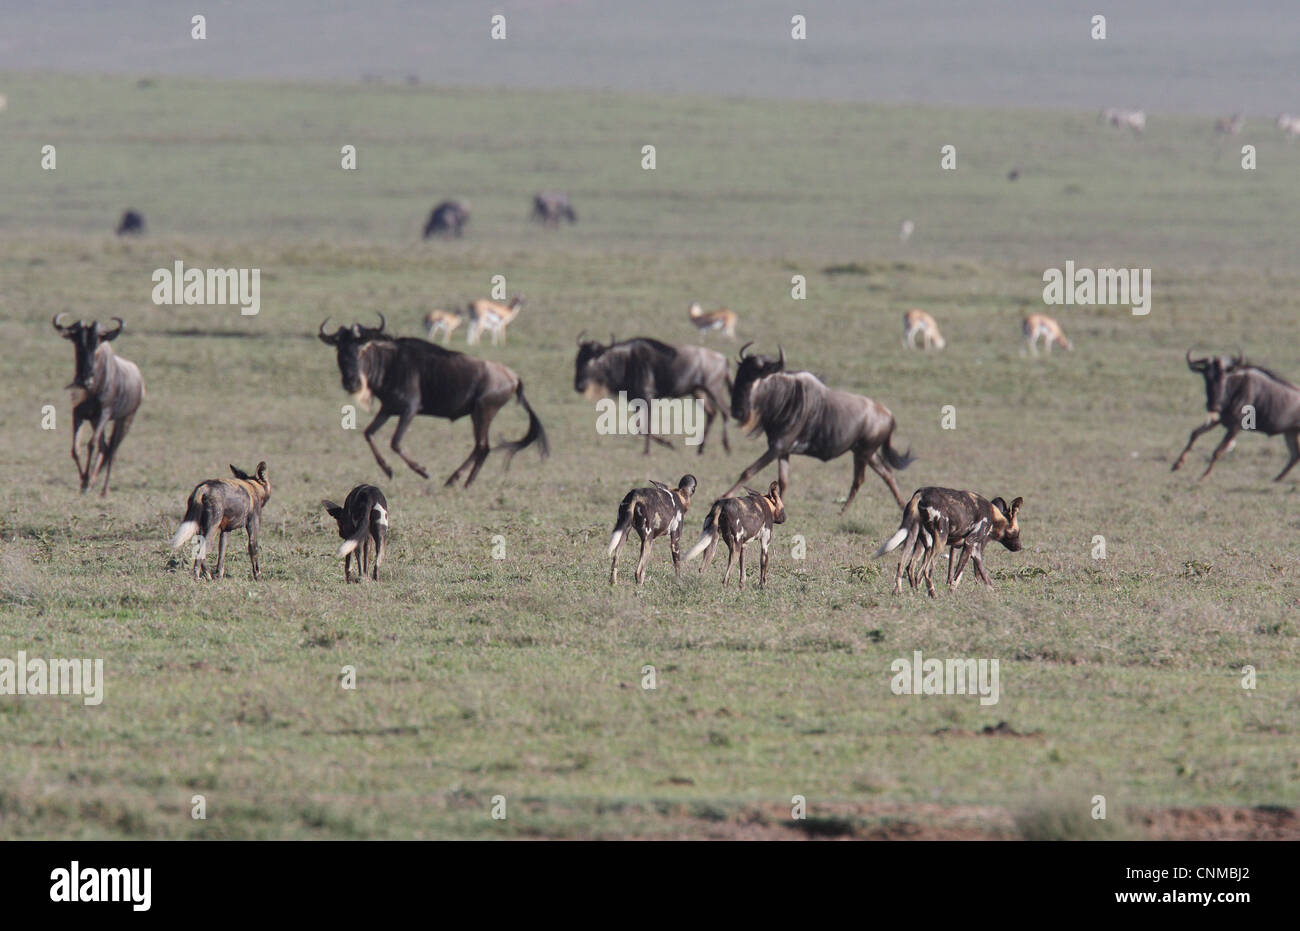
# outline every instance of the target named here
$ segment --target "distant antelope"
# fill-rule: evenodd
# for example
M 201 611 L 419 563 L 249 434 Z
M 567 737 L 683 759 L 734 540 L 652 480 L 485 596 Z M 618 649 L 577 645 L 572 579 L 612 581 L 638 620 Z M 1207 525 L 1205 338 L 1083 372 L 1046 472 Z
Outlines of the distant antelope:
M 102 332 L 97 320 L 87 327 L 81 320 L 67 326 L 59 323 L 62 313 L 52 318 L 52 325 L 60 335 L 74 344 L 76 351 L 74 379 L 67 387 L 73 390 L 73 425 L 72 454 L 79 473 L 80 490 L 84 493 L 103 467 L 105 476 L 101 497 L 106 496 L 115 456 L 145 395 L 145 386 L 140 370 L 134 363 L 115 355 L 108 344 L 120 335 L 124 326 L 121 318 L 115 318 L 117 329 Z M 93 429 L 87 449 L 86 465 L 82 467 L 77 448 L 77 436 L 81 426 L 88 421 Z
M 229 466 L 234 478 L 208 480 L 197 485 L 189 496 L 185 516 L 171 543 L 172 549 L 177 549 L 197 533 L 200 538 L 193 565 L 195 578 L 215 578 L 205 563 L 208 550 L 219 535 L 216 580 L 223 579 L 225 571 L 224 561 L 228 535 L 232 530 L 247 529 L 248 549 L 254 580 L 261 579 L 257 540 L 262 510 L 269 498 L 271 489 L 265 461 L 258 464 L 255 476 L 250 476 L 234 466 Z
M 1215 131 L 1220 134 L 1235 135 L 1240 134 L 1244 124 L 1244 120 L 1240 114 L 1234 114 L 1230 117 L 1224 118 L 1218 118 L 1215 123 Z
M 506 341 L 506 326 L 516 317 L 524 304 L 522 296 L 516 295 L 505 305 L 486 299 L 479 299 L 472 302 L 468 309 L 469 324 L 467 331 L 467 344 L 478 345 L 483 331 L 487 330 L 491 336 L 492 346 Z
M 1054 342 L 1069 352 L 1073 348 L 1071 343 L 1065 336 L 1059 324 L 1052 318 L 1044 314 L 1033 313 L 1025 317 L 1022 327 L 1022 331 L 1026 347 L 1032 354 L 1036 355 L 1038 341 L 1042 339 L 1049 356 Z
M 1107 108 L 1100 113 L 1099 122 L 1104 122 L 1115 127 L 1127 127 L 1137 134 L 1143 134 L 1145 127 L 1146 119 L 1144 110 L 1129 110 L 1117 108 Z
M 946 343 L 933 317 L 928 313 L 919 309 L 909 309 L 903 316 L 903 326 L 904 330 L 903 347 L 909 349 L 916 348 L 916 338 L 919 334 L 923 342 L 921 348 L 928 350 L 933 347 L 941 350 L 946 347 Z
M 458 328 L 464 320 L 464 316 L 460 311 L 452 312 L 436 309 L 429 312 L 425 318 L 426 338 L 430 341 L 438 341 L 436 337 L 440 334 L 445 338 L 441 342 L 449 342 L 454 330 Z
M 687 310 L 691 321 L 702 334 L 716 330 L 721 330 L 728 338 L 735 339 L 735 330 L 739 315 L 729 309 L 723 308 L 706 313 L 698 302 L 693 302 Z
M 1289 139 L 1293 139 L 1300 134 L 1300 117 L 1296 117 L 1286 114 L 1284 114 L 1278 117 L 1277 124 L 1278 128 L 1284 131 Z

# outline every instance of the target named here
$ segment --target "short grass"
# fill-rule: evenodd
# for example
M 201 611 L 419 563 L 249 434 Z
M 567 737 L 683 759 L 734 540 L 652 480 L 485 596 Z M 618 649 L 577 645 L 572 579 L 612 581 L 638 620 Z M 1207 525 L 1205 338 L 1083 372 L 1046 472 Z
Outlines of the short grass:
M 1095 125 L 1088 114 L 1007 113 L 560 94 L 288 86 L 11 76 L 2 127 L 0 340 L 6 349 L 0 405 L 0 654 L 105 658 L 108 696 L 98 709 L 69 698 L 0 698 L 0 835 L 7 837 L 350 837 L 695 836 L 743 811 L 805 795 L 814 814 L 873 804 L 904 813 L 939 804 L 995 812 L 1021 836 L 1112 836 L 1080 819 L 1101 793 L 1119 824 L 1128 806 L 1287 805 L 1300 801 L 1300 649 L 1296 482 L 1269 483 L 1286 458 L 1281 441 L 1247 436 L 1205 484 L 1195 483 L 1215 436 L 1175 475 L 1168 466 L 1203 413 L 1203 390 L 1181 362 L 1187 345 L 1244 349 L 1288 374 L 1300 373 L 1291 231 L 1300 179 L 1297 155 L 1259 127 L 1260 171 L 1251 174 L 1195 121 L 1168 121 L 1140 141 Z M 636 439 L 597 436 L 593 406 L 571 390 L 577 331 L 694 340 L 684 309 L 693 298 L 739 310 L 742 336 L 889 406 L 919 460 L 899 478 L 905 491 L 932 482 L 1024 499 L 1022 553 L 990 552 L 996 595 L 972 583 L 936 599 L 888 594 L 894 562 L 870 559 L 899 512 L 874 476 L 842 517 L 851 464 L 796 459 L 767 590 L 720 588 L 721 569 L 674 578 L 661 544 L 644 587 L 608 588 L 605 546 L 622 493 L 647 479 L 700 478 L 687 534 L 762 445 L 732 430 L 733 452 L 641 451 Z M 469 424 L 418 420 L 407 447 L 436 477 L 379 474 L 359 433 L 340 427 L 343 394 L 332 352 L 313 337 L 322 318 L 369 321 L 382 310 L 396 331 L 416 335 L 422 311 L 483 295 L 496 273 L 529 299 L 505 346 L 475 350 L 519 371 L 553 441 L 550 461 L 524 451 L 507 473 L 495 455 L 469 492 L 440 487 L 470 448 Z M 79 497 L 68 452 L 70 349 L 48 329 L 51 314 L 128 320 L 116 350 L 142 366 L 150 393 L 120 457 L 110 498 Z M 226 582 L 197 585 L 166 547 L 194 483 L 267 459 L 274 488 L 264 521 L 262 583 L 253 583 L 237 536 Z M 1030 360 L 1019 353 L 1019 316 L 1041 305 L 1041 272 L 1065 261 L 1153 267 L 1157 293 L 1147 318 L 1120 308 L 1060 308 L 1077 352 Z M 334 529 L 317 504 L 361 481 L 378 482 L 392 503 L 392 545 L 381 584 L 343 587 Z M 262 311 L 152 306 L 150 272 L 174 263 L 262 268 Z M 919 648 L 928 657 L 992 657 L 1001 661 L 1001 701 L 892 695 L 889 665 Z M 442 195 L 468 196 L 475 211 L 469 236 L 459 243 L 418 244 L 422 215 Z M 582 222 L 550 235 L 525 223 L 529 193 L 547 185 L 570 190 Z M 941 355 L 903 354 L 898 317 L 910 305 L 932 310 L 950 341 Z M 151 235 L 125 243 L 106 232 L 126 205 L 145 211 Z M 493 436 L 521 435 L 526 421 L 513 405 L 494 424 Z M 354 176 L 337 168 L 340 145 L 358 144 L 362 168 Z M 938 147 L 958 144 L 959 171 L 940 172 Z M 57 144 L 58 171 L 39 171 L 39 145 Z M 658 144 L 658 171 L 639 169 L 641 143 Z M 808 300 L 789 299 L 793 274 L 808 277 Z M 207 797 L 208 820 L 190 819 L 192 795 Z M 44 404 L 58 409 L 58 431 L 40 429 Z M 342 666 L 357 668 L 357 690 L 339 688 Z M 1258 669 L 1258 689 L 1241 689 L 1242 666 Z M 903 217 L 918 223 L 910 244 L 896 238 Z M 508 819 L 489 816 L 494 795 L 507 797 Z M 941 407 L 956 406 L 956 430 L 941 429 Z M 1022 736 L 978 735 L 1002 720 Z M 657 690 L 641 688 L 644 665 L 655 666 Z

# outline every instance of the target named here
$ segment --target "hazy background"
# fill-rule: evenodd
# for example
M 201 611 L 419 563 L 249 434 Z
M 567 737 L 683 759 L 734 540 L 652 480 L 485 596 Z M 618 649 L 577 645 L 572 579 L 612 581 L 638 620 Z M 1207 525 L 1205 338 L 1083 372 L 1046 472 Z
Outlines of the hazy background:
M 1271 115 L 1300 108 L 1300 13 L 1294 0 L 1124 0 L 989 0 L 985 2 L 922 2 L 915 0 L 752 0 L 742 3 L 683 0 L 494 0 L 490 2 L 336 2 L 332 0 L 198 0 L 190 4 L 144 0 L 60 2 L 5 0 L 0 28 L 0 69 L 348 81 L 370 74 L 388 80 L 450 85 L 612 89 L 647 92 L 1045 108 L 1145 107 L 1150 111 Z M 507 16 L 507 42 L 489 42 L 489 19 L 497 11 Z M 207 42 L 191 40 L 189 18 L 199 11 L 207 17 Z M 790 40 L 790 18 L 797 12 L 808 17 L 808 40 Z M 1107 40 L 1090 39 L 1090 19 L 1097 12 L 1107 16 Z

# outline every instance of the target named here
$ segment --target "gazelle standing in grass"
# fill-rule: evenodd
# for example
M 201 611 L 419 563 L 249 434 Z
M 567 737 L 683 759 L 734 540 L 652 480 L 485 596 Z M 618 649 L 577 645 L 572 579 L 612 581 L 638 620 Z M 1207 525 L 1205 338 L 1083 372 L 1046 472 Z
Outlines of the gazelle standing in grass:
M 916 338 L 919 334 L 922 340 L 920 348 L 927 350 L 933 348 L 941 350 L 947 345 L 933 317 L 928 313 L 919 309 L 909 309 L 903 316 L 903 347 L 909 349 L 916 348 Z
M 1023 322 L 1022 331 L 1026 347 L 1032 354 L 1037 355 L 1037 343 L 1042 338 L 1049 356 L 1054 343 L 1069 351 L 1073 349 L 1071 342 L 1066 338 L 1059 324 L 1052 318 L 1044 314 L 1034 313 L 1026 316 Z
M 454 312 L 438 309 L 429 312 L 425 318 L 426 338 L 432 342 L 449 342 L 454 330 L 458 328 L 464 320 L 464 315 L 458 311 Z M 440 334 L 444 338 L 440 340 L 436 339 Z
M 739 315 L 729 309 L 721 308 L 715 311 L 705 312 L 699 302 L 693 302 L 689 307 L 688 311 L 691 321 L 702 334 L 715 330 L 721 330 L 729 339 L 735 339 L 735 330 Z
M 478 344 L 483 330 L 489 331 L 493 346 L 505 342 L 506 328 L 515 318 L 523 307 L 524 301 L 520 295 L 514 295 L 507 305 L 485 299 L 474 300 L 469 306 L 469 323 L 467 331 L 467 342 L 471 345 Z

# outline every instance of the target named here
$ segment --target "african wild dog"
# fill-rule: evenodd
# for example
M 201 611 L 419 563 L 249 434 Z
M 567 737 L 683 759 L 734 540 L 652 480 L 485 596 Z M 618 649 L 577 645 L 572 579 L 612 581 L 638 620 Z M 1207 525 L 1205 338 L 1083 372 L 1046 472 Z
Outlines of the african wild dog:
M 66 387 L 74 391 L 72 453 L 79 474 L 80 490 L 84 493 L 103 467 L 105 476 L 101 497 L 106 496 L 115 456 L 145 395 L 144 381 L 138 367 L 127 359 L 116 356 L 108 344 L 122 333 L 124 326 L 121 318 L 114 318 L 118 327 L 111 331 L 101 331 L 97 320 L 87 327 L 81 320 L 69 325 L 60 325 L 58 313 L 52 320 L 52 324 L 62 337 L 74 343 L 76 355 L 74 380 Z M 77 436 L 81 425 L 88 421 L 92 427 L 84 471 L 77 451 Z
M 342 507 L 327 499 L 322 500 L 322 505 L 337 522 L 339 536 L 345 540 L 335 556 L 345 560 L 345 583 L 351 581 L 350 570 L 351 561 L 355 559 L 358 567 L 358 583 L 365 577 L 369 562 L 371 578 L 378 581 L 378 568 L 382 563 L 386 545 L 386 537 L 389 525 L 387 501 L 381 490 L 372 485 L 360 484 L 351 489 Z M 374 546 L 373 560 L 369 557 L 372 542 Z
M 760 587 L 765 586 L 770 544 L 773 534 L 773 524 L 785 523 L 786 517 L 778 483 L 774 481 L 765 495 L 746 487 L 747 496 L 721 498 L 714 502 L 705 521 L 701 538 L 685 557 L 688 562 L 704 552 L 700 573 L 704 572 L 711 563 L 719 538 L 727 545 L 729 552 L 728 566 L 722 584 L 726 586 L 738 551 L 740 572 L 739 587 L 743 590 L 746 576 L 743 546 L 750 540 L 758 539 L 761 547 L 760 564 Z
M 612 556 L 610 584 L 615 585 L 618 560 L 623 545 L 633 529 L 641 539 L 641 552 L 635 571 L 636 584 L 642 584 L 653 541 L 667 532 L 669 538 L 675 574 L 680 572 L 680 538 L 685 515 L 698 482 L 692 474 L 685 474 L 676 489 L 652 479 L 652 488 L 638 488 L 628 492 L 621 503 L 617 522 L 610 539 L 608 555 Z
M 931 598 L 936 596 L 932 575 L 935 557 L 945 546 L 950 548 L 947 582 L 950 589 L 955 589 L 960 583 L 967 558 L 972 559 L 980 579 L 992 590 L 992 583 L 983 563 L 983 549 L 989 540 L 1000 542 L 1013 553 L 1021 549 L 1018 515 L 1023 499 L 1018 497 L 1008 506 L 1000 496 L 990 501 L 974 493 L 930 486 L 917 490 L 904 508 L 901 526 L 876 552 L 877 559 L 902 544 L 903 548 L 893 590 L 896 595 L 902 591 L 902 579 L 905 569 L 913 588 L 924 578 Z M 958 546 L 962 549 L 960 560 L 955 559 Z
M 227 537 L 232 530 L 247 529 L 248 549 L 254 580 L 261 578 L 257 540 L 262 510 L 269 498 L 271 489 L 266 462 L 258 462 L 255 478 L 232 465 L 233 479 L 214 479 L 203 482 L 195 487 L 188 499 L 186 514 L 171 543 L 172 549 L 177 549 L 197 533 L 200 537 L 193 566 L 195 578 L 214 578 L 206 564 L 207 551 L 219 534 L 216 580 L 223 578 Z

